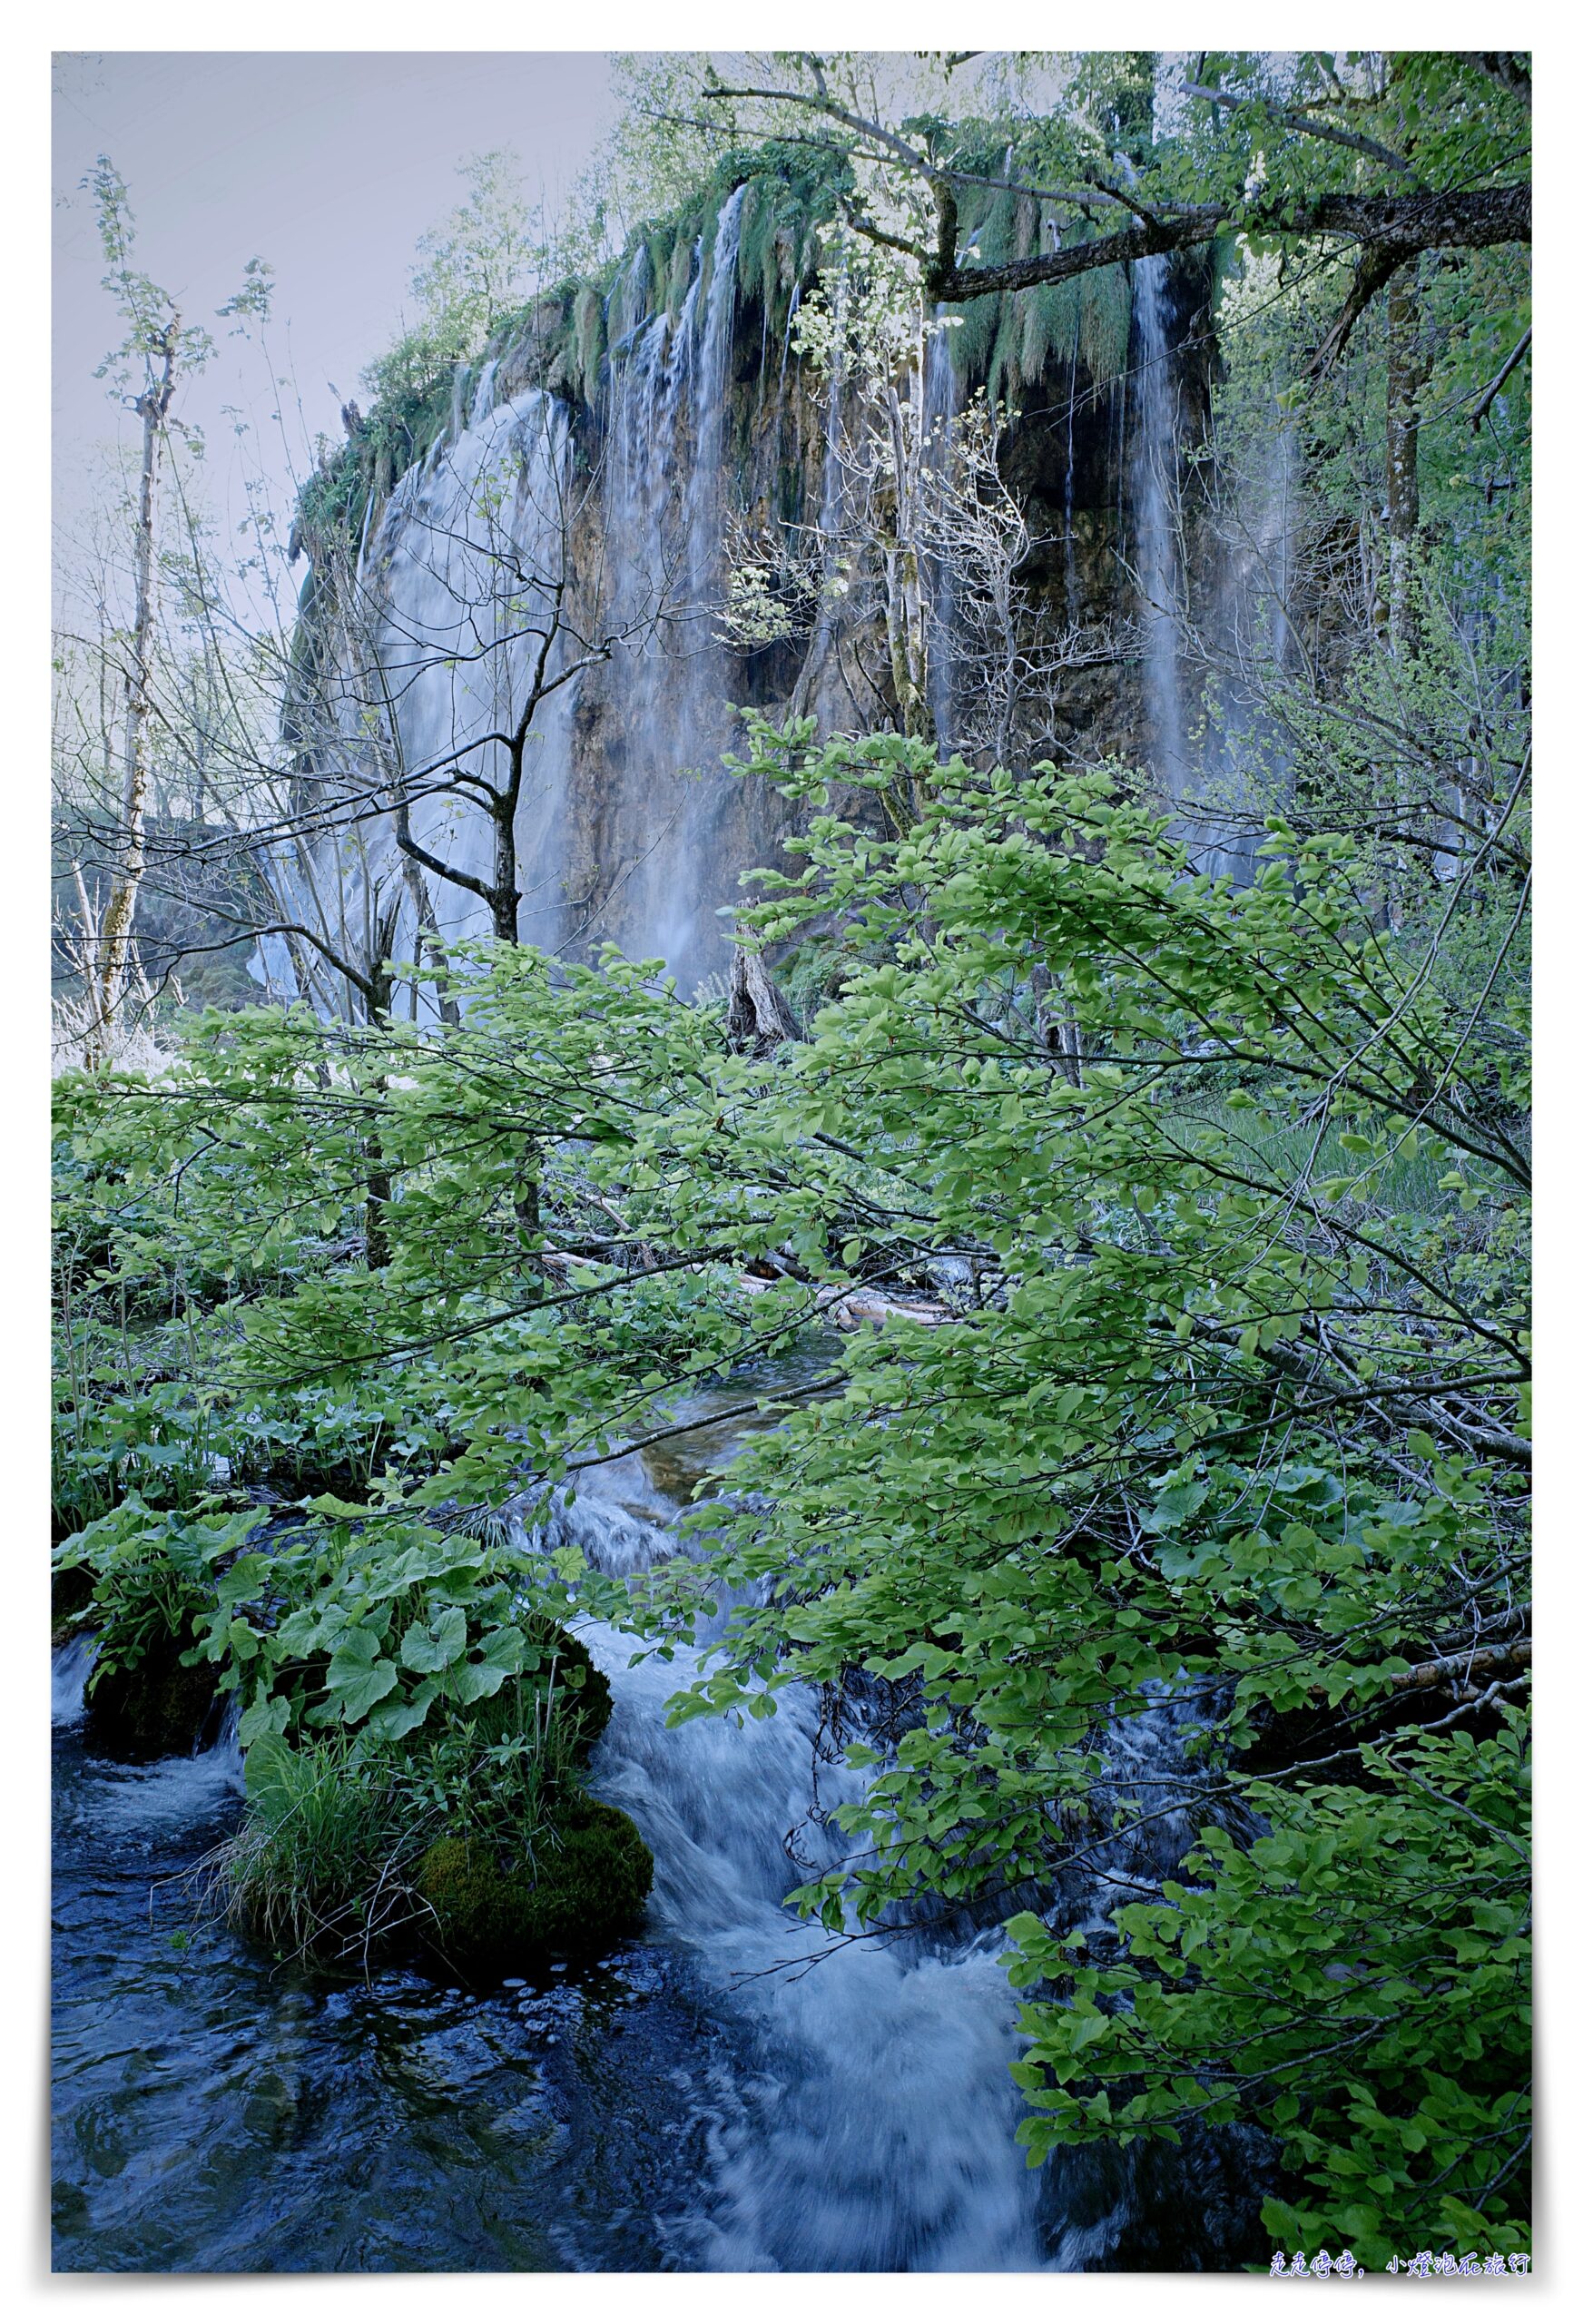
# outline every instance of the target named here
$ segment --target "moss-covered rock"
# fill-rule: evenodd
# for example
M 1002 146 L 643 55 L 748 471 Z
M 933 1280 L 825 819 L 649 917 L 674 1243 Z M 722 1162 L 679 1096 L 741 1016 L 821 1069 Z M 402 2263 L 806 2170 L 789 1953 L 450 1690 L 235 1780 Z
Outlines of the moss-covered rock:
M 418 1868 L 418 1889 L 435 1916 L 433 1948 L 455 1971 L 477 1980 L 531 1969 L 546 1956 L 595 1954 L 638 1929 L 653 1878 L 653 1856 L 631 1818 L 607 1804 L 578 1791 L 568 1796 L 557 1821 L 556 1845 L 541 1846 L 534 1871 L 503 1872 L 483 1846 L 452 1836 L 431 1846 Z
M 85 1735 L 91 1748 L 111 1758 L 141 1761 L 192 1752 L 198 1745 L 216 1697 L 216 1670 L 206 1661 L 187 1669 L 180 1659 L 187 1642 L 166 1635 L 156 1639 L 134 1665 L 94 1671 L 85 1699 Z

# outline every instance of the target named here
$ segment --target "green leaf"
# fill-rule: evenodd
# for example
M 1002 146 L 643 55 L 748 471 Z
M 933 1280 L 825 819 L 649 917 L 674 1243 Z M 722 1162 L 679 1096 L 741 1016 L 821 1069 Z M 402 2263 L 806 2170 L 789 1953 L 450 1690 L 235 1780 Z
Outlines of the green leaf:
M 414 1622 L 403 1635 L 399 1656 L 405 1667 L 416 1672 L 437 1672 L 447 1669 L 466 1650 L 467 1629 L 466 1612 L 458 1606 L 447 1607 L 433 1623 Z

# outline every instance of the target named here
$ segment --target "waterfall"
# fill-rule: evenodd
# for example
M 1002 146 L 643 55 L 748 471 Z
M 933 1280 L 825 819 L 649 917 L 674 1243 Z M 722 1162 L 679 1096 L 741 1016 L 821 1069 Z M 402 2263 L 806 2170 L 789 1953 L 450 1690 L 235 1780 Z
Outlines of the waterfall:
M 1075 531 L 1075 425 L 1077 399 L 1077 359 L 1074 352 L 1069 366 L 1064 474 L 1064 577 L 1067 622 L 1074 631 L 1079 626 L 1082 615 L 1082 603 L 1077 567 Z
M 1292 431 L 1276 414 L 1269 423 L 1268 440 L 1239 483 L 1236 546 L 1224 549 L 1204 589 L 1206 635 L 1221 665 L 1208 697 L 1204 739 L 1188 743 L 1182 667 L 1181 606 L 1183 574 L 1176 531 L 1178 414 L 1168 329 L 1165 258 L 1153 257 L 1134 263 L 1139 353 L 1130 473 L 1136 540 L 1135 563 L 1144 635 L 1144 709 L 1160 789 L 1175 809 L 1174 835 L 1191 850 L 1195 869 L 1245 886 L 1257 871 L 1258 822 L 1267 793 L 1284 780 L 1283 746 L 1258 706 L 1255 672 L 1278 673 L 1287 655 L 1291 513 L 1295 451 Z
M 499 363 L 491 358 L 476 373 L 460 366 L 453 386 L 451 424 L 421 461 L 402 474 L 359 554 L 353 588 L 333 599 L 316 645 L 321 688 L 305 714 L 305 763 L 298 816 L 306 831 L 271 849 L 271 876 L 290 917 L 319 931 L 356 965 L 416 957 L 420 918 L 446 942 L 491 932 L 491 911 L 483 898 L 427 867 L 419 872 L 398 844 L 391 799 L 406 795 L 412 841 L 434 859 L 477 881 L 494 879 L 494 830 L 482 794 L 506 782 L 507 752 L 494 737 L 517 726 L 534 686 L 538 658 L 572 574 L 575 508 L 567 411 L 536 387 L 497 400 Z M 550 949 L 563 941 L 567 918 L 565 826 L 577 688 L 575 677 L 542 697 L 531 716 L 515 827 L 522 936 Z M 271 993 L 304 997 L 332 1011 L 349 998 L 313 949 L 263 937 L 252 972 Z M 542 675 L 553 681 L 566 665 L 565 634 L 549 645 Z
M 1204 838 L 1196 855 L 1203 870 L 1246 886 L 1257 872 L 1262 817 L 1284 792 L 1289 771 L 1285 740 L 1264 706 L 1265 688 L 1279 681 L 1292 651 L 1288 611 L 1291 585 L 1293 504 L 1297 455 L 1293 430 L 1278 409 L 1271 414 L 1234 485 L 1232 539 L 1221 557 L 1214 591 L 1213 632 L 1220 665 L 1212 694 L 1214 711 L 1202 779 Z
M 634 643 L 616 665 L 621 728 L 606 747 L 615 777 L 600 826 L 607 928 L 623 931 L 629 953 L 661 955 L 684 983 L 720 963 L 721 947 L 708 917 L 722 788 L 717 757 L 729 737 L 727 657 L 715 635 L 723 587 L 724 453 L 742 188 L 738 186 L 718 214 L 707 294 L 701 297 L 704 251 L 700 237 L 686 296 L 674 329 L 663 310 L 639 330 L 615 382 L 605 504 L 605 547 L 616 589 L 617 625 L 628 627 Z
M 1136 532 L 1136 566 L 1145 642 L 1143 669 L 1145 714 L 1155 753 L 1155 773 L 1164 793 L 1175 803 L 1186 796 L 1191 778 L 1185 746 L 1178 629 L 1179 577 L 1175 535 L 1177 418 L 1165 300 L 1165 258 L 1152 256 L 1134 262 L 1133 280 L 1139 352 L 1135 397 L 1136 425 L 1131 460 L 1133 505 Z
M 412 836 L 428 852 L 477 878 L 492 874 L 492 827 L 478 805 L 427 786 L 436 767 L 448 779 L 447 760 L 497 787 L 506 780 L 506 752 L 480 739 L 515 725 L 527 696 L 543 634 L 553 615 L 556 591 L 569 575 L 570 483 L 566 414 L 557 400 L 535 389 L 497 404 L 493 361 L 479 375 L 466 428 L 397 483 L 368 560 L 367 587 L 379 608 L 379 661 L 399 742 L 402 774 L 410 787 Z M 565 915 L 562 848 L 575 688 L 568 684 L 541 702 L 533 718 L 516 834 L 523 935 L 549 948 L 561 940 Z M 430 873 L 430 895 L 440 933 L 447 938 L 488 932 L 488 912 L 482 901 Z M 565 655 L 555 648 L 545 675 L 553 678 Z

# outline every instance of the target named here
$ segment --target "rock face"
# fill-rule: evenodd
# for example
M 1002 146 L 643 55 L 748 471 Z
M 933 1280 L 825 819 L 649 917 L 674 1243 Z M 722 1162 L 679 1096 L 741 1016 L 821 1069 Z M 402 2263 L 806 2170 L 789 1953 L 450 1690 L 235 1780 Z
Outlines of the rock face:
M 741 734 L 740 708 L 813 714 L 827 731 L 903 723 L 878 585 L 838 578 L 852 485 L 841 449 L 864 412 L 825 393 L 799 353 L 792 317 L 818 277 L 818 238 L 767 211 L 763 181 L 735 186 L 666 252 L 639 238 L 607 298 L 586 289 L 520 319 L 454 391 L 448 420 L 403 475 L 369 468 L 354 596 L 380 681 L 388 757 L 408 772 L 410 834 L 433 860 L 483 877 L 491 862 L 488 819 L 433 771 L 461 745 L 470 772 L 501 779 L 501 747 L 477 739 L 506 731 L 528 698 L 545 633 L 556 630 L 541 676 L 563 679 L 535 708 L 516 823 L 523 939 L 585 953 L 612 940 L 632 957 L 663 956 L 685 993 L 728 970 L 730 913 L 750 867 L 778 864 L 793 811 L 720 768 Z M 913 389 L 924 424 L 946 443 L 986 381 L 1006 414 L 994 458 L 1027 527 L 1012 625 L 1042 670 L 1008 728 L 991 710 L 952 560 L 936 560 L 926 576 L 929 722 L 938 738 L 980 759 L 1150 762 L 1178 713 L 1156 701 L 1163 618 L 1139 597 L 1163 555 L 1139 530 L 1163 519 L 1145 422 L 1166 410 L 1182 446 L 1203 435 L 1213 357 L 1208 274 L 1193 260 L 1162 272 L 1143 309 L 1123 269 L 1083 280 L 1082 299 L 978 300 L 928 340 Z M 315 780 L 368 777 L 370 687 L 347 686 L 347 576 L 307 532 L 315 567 L 303 670 L 342 675 L 339 707 L 294 703 L 290 728 Z M 400 863 L 390 828 L 365 836 L 404 958 L 422 908 L 447 941 L 487 930 L 488 911 L 464 886 Z M 733 576 L 758 564 L 779 612 L 760 631 L 725 618 Z
M 653 1879 L 653 1856 L 629 1817 L 581 1791 L 568 1794 L 556 1817 L 556 1845 L 540 1846 L 533 1871 L 503 1872 L 482 1847 L 454 1836 L 429 1849 L 418 1870 L 418 1891 L 435 1916 L 432 1947 L 455 1971 L 477 1982 L 540 1967 L 548 1956 L 594 1955 L 638 1929 Z

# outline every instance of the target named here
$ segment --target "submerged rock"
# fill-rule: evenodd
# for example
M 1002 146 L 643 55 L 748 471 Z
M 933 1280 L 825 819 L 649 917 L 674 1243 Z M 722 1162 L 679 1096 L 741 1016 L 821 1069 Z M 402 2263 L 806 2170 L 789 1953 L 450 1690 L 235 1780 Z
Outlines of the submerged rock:
M 497 1978 L 540 1964 L 550 1953 L 561 1957 L 595 1954 L 638 1929 L 653 1878 L 653 1858 L 636 1827 L 624 1813 L 584 1793 L 569 1796 L 558 1818 L 555 1844 L 540 1848 L 535 1869 L 504 1872 L 481 1845 L 453 1836 L 436 1844 L 423 1858 L 418 1876 L 418 1891 L 435 1915 L 433 1947 L 454 1970 L 474 1976 Z

